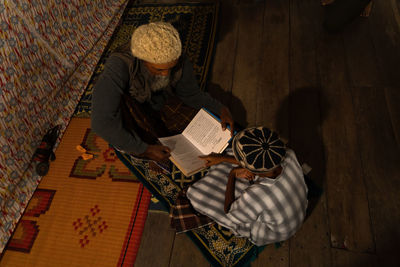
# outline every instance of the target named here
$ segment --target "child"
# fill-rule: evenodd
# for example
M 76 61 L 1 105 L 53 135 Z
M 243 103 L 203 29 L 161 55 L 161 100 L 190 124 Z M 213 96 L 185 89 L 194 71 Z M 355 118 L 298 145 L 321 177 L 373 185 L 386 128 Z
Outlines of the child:
M 234 137 L 232 145 L 233 154 L 229 151 L 227 156 L 217 155 L 212 155 L 201 157 L 206 160 L 206 165 L 211 167 L 207 175 L 188 188 L 187 197 L 196 211 L 209 217 L 221 225 L 231 230 L 235 235 L 245 237 L 258 246 L 285 240 L 291 237 L 300 227 L 306 214 L 307 202 L 307 189 L 302 170 L 293 151 L 285 146 L 276 133 L 265 127 L 253 127 L 241 131 Z

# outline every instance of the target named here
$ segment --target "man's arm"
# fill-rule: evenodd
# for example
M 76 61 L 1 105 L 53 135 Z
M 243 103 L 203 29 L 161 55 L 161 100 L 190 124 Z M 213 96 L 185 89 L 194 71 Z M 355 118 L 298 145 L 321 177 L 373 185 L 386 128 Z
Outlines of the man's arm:
M 182 72 L 182 76 L 176 86 L 176 93 L 179 98 L 187 105 L 197 109 L 204 107 L 216 114 L 220 116 L 223 105 L 218 101 L 207 93 L 201 90 L 199 86 L 194 73 L 192 64 L 188 58 L 184 56 L 184 60 Z
M 201 90 L 198 84 L 193 70 L 193 66 L 189 59 L 184 56 L 184 60 L 182 72 L 182 76 L 180 80 L 176 86 L 176 93 L 185 104 L 194 108 L 199 109 L 204 107 L 211 111 L 211 112 L 220 116 L 223 129 L 229 124 L 231 128 L 232 137 L 234 132 L 234 122 L 232 118 L 231 114 L 228 108 L 223 105 L 217 100 L 209 95 L 208 93 Z
M 147 149 L 148 145 L 142 141 L 136 133 L 127 131 L 123 126 L 120 105 L 122 95 L 129 83 L 129 72 L 128 67 L 123 61 L 123 60 L 115 56 L 112 56 L 107 60 L 105 68 L 95 85 L 93 91 L 92 105 L 91 126 L 96 133 L 112 145 L 124 151 L 138 155 L 144 153 Z

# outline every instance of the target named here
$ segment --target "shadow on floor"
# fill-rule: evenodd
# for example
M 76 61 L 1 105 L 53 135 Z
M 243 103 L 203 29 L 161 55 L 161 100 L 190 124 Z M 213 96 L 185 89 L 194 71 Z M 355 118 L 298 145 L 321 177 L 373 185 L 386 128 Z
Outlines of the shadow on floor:
M 209 83 L 207 87 L 207 92 L 216 99 L 229 108 L 235 121 L 235 129 L 238 130 L 242 129 L 248 125 L 247 118 L 247 112 L 241 100 L 233 95 L 229 92 L 224 91 L 220 85 L 213 83 Z
M 311 213 L 317 204 L 324 190 L 326 165 L 325 167 L 324 145 L 321 133 L 321 126 L 329 111 L 329 106 L 321 106 L 321 103 L 329 103 L 325 101 L 320 88 L 307 87 L 309 88 L 298 88 L 292 91 L 288 97 L 283 101 L 278 111 L 276 120 L 277 130 L 285 130 L 286 125 L 289 125 L 288 142 L 288 146 L 294 150 L 301 165 L 305 163 L 313 169 L 307 176 L 306 182 L 309 188 L 309 198 L 308 215 Z

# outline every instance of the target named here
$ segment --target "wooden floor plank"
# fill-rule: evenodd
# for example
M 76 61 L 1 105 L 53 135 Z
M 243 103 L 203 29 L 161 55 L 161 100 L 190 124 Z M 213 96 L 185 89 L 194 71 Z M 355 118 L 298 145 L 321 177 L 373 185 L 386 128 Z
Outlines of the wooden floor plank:
M 319 38 L 318 53 L 318 63 L 322 88 L 321 94 L 322 98 L 321 106 L 326 110 L 322 113 L 327 114 L 322 125 L 322 134 L 325 148 L 327 199 L 329 220 L 331 236 L 331 245 L 336 248 L 341 248 L 353 251 L 374 251 L 374 244 L 369 213 L 367 194 L 361 168 L 361 162 L 357 142 L 356 119 L 354 115 L 353 100 L 349 88 L 349 72 L 346 65 L 344 44 L 340 35 L 332 35 L 325 33 Z
M 308 163 L 313 169 L 313 177 L 320 180 L 324 177 L 324 171 L 323 144 L 320 129 L 321 124 L 324 118 L 324 110 L 321 106 L 320 86 L 320 81 L 319 72 L 317 64 L 317 53 L 318 37 L 321 33 L 322 29 L 320 22 L 322 18 L 320 3 L 313 1 L 301 1 L 303 2 L 292 1 L 290 9 L 291 15 L 291 21 L 290 30 L 291 34 L 290 53 L 290 94 L 281 107 L 288 106 L 289 118 L 289 146 L 295 150 L 300 163 Z M 306 31 L 302 30 L 306 27 Z M 320 184 L 322 187 L 322 180 Z
M 135 263 L 135 267 L 157 267 L 168 266 L 171 252 L 175 235 L 175 231 L 170 228 L 168 214 L 160 213 L 154 213 L 150 212 L 147 217 L 144 230 L 142 236 L 141 242 Z
M 256 124 L 270 127 L 277 130 L 281 136 L 288 138 L 289 126 L 288 111 L 289 107 L 285 101 L 288 97 L 289 93 L 289 42 L 290 38 L 289 11 L 289 0 L 273 0 L 265 2 L 264 21 L 263 35 L 261 39 L 262 53 L 262 62 L 259 70 L 259 74 L 257 94 L 257 109 Z
M 325 168 L 324 145 L 322 139 L 320 128 L 322 119 L 320 109 L 320 96 L 318 88 L 301 88 L 291 92 L 290 101 L 290 139 L 289 144 L 295 151 L 300 163 L 306 163 L 313 168 L 309 175 L 312 181 L 321 188 L 324 188 L 325 181 Z M 329 227 L 327 215 L 326 196 L 322 195 L 319 199 L 316 195 L 309 200 L 308 207 L 310 215 L 305 221 L 302 227 L 290 241 L 290 261 L 292 266 L 330 266 L 330 250 Z M 316 193 L 314 188 L 309 188 L 312 194 Z
M 390 117 L 392 126 L 397 143 L 397 144 L 400 148 L 400 107 L 399 102 L 400 104 L 400 88 L 385 88 L 385 91 L 386 101 Z
M 357 142 L 357 131 L 351 94 L 348 92 L 349 88 L 339 89 L 336 87 L 334 92 L 325 92 L 330 102 L 331 106 L 341 107 L 337 109 L 332 110 L 323 127 L 323 136 L 325 141 L 325 145 L 327 162 L 326 170 L 327 176 L 327 188 L 328 206 L 331 234 L 331 243 L 333 247 L 347 249 L 352 251 L 373 252 L 375 247 L 371 228 L 367 194 L 363 177 L 362 169 Z
M 319 86 L 317 66 L 316 65 L 316 32 L 319 32 L 322 28 L 322 17 L 321 19 L 322 9 L 317 1 L 313 0 L 307 0 L 301 1 L 291 0 L 290 3 L 290 84 L 291 90 L 299 88 L 309 87 L 314 88 Z
M 399 71 L 400 67 L 400 17 L 399 8 L 395 0 L 390 0 L 388 1 L 374 1 L 374 6 L 370 17 L 369 18 L 371 33 L 377 56 L 379 66 L 385 76 L 384 77 L 386 86 L 393 87 L 399 87 L 400 85 Z
M 200 250 L 186 234 L 182 233 L 175 236 L 174 247 L 172 252 L 170 261 L 169 266 L 172 267 L 178 267 L 183 266 L 181 267 L 191 266 L 196 267 L 194 266 L 204 267 L 211 266 L 204 256 Z
M 379 266 L 400 266 L 400 257 L 398 257 L 398 242 L 400 239 L 400 199 L 399 195 L 400 189 L 400 152 L 394 136 L 389 113 L 386 106 L 385 93 L 384 88 L 353 88 L 352 91 L 355 107 L 357 134 L 361 154 L 363 174 L 367 185 L 370 210 L 376 243 L 376 250 L 379 262 Z M 370 107 L 373 102 L 373 108 Z
M 306 163 L 313 168 L 309 175 L 313 182 L 321 188 L 325 187 L 324 186 L 325 169 L 324 148 L 320 130 L 320 125 L 322 120 L 320 110 L 320 97 L 318 88 L 302 88 L 290 93 L 290 139 L 289 144 L 295 151 L 300 163 Z M 327 217 L 326 200 L 326 196 L 324 194 L 319 198 L 314 196 L 309 202 L 308 207 L 310 215 L 305 221 L 302 227 L 290 241 L 290 261 L 292 266 L 330 266 L 330 253 L 329 226 Z M 312 187 L 308 190 L 314 190 Z
M 381 76 L 380 69 L 378 68 L 375 48 L 372 41 L 369 26 L 369 22 L 367 18 L 359 18 L 345 28 L 342 35 L 346 53 L 346 58 L 351 85 L 359 87 L 364 86 L 378 86 L 383 84 L 383 79 Z
M 234 69 L 233 83 L 232 92 L 233 96 L 241 100 L 245 108 L 245 112 L 239 110 L 233 109 L 232 110 L 233 115 L 237 122 L 245 128 L 247 125 L 252 126 L 256 124 L 256 117 L 257 109 L 256 105 L 259 68 L 260 68 L 262 51 L 260 40 L 260 36 L 262 36 L 262 31 L 264 8 L 264 1 L 241 1 L 239 5 L 238 22 L 238 40 L 235 64 Z
M 285 241 L 282 245 L 282 246 L 277 248 L 274 244 L 267 245 L 267 246 L 260 254 L 255 261 L 251 263 L 251 267 L 263 267 L 267 266 L 276 267 L 289 267 L 289 259 L 288 255 L 289 247 L 289 242 Z
M 238 14 L 238 6 L 235 0 L 220 0 L 219 14 L 217 38 L 217 44 L 216 42 L 215 52 L 212 63 L 212 69 L 210 73 L 210 79 L 208 91 L 212 96 L 221 101 L 225 105 L 231 109 L 235 109 L 237 113 L 241 114 L 246 112 L 241 100 L 231 95 L 233 80 L 233 75 L 236 56 L 236 52 L 238 27 L 238 22 L 237 18 Z
M 332 266 L 337 267 L 346 267 L 350 266 L 355 267 L 374 267 L 378 266 L 377 262 L 377 258 L 376 255 L 372 254 L 364 253 L 350 252 L 345 250 L 339 249 L 332 249 L 332 262 L 333 262 Z
M 211 82 L 220 86 L 227 92 L 231 93 L 232 87 L 233 69 L 236 55 L 237 35 L 238 24 L 237 20 L 238 12 L 238 6 L 231 0 L 224 0 L 220 2 L 219 13 L 218 28 L 217 37 L 217 41 L 215 49 L 215 53 L 212 64 L 212 70 L 210 80 Z
M 293 148 L 296 153 L 300 163 L 307 162 L 313 169 L 310 175 L 322 188 L 325 168 L 323 144 L 320 129 L 322 117 L 321 113 L 319 79 L 317 64 L 317 38 L 322 29 L 322 9 L 318 1 L 291 1 L 290 10 L 290 91 L 290 96 L 285 102 L 289 109 L 289 127 L 290 131 L 289 146 Z M 308 203 L 313 211 L 294 237 L 290 239 L 290 266 L 331 266 L 330 256 L 329 229 L 327 218 L 325 195 Z
M 303 267 L 315 267 L 322 266 L 327 267 L 331 266 L 331 255 L 329 239 L 329 228 L 327 224 L 328 219 L 326 215 L 326 200 L 325 196 L 322 196 L 310 216 L 305 221 L 303 225 L 297 233 L 290 240 L 290 266 Z

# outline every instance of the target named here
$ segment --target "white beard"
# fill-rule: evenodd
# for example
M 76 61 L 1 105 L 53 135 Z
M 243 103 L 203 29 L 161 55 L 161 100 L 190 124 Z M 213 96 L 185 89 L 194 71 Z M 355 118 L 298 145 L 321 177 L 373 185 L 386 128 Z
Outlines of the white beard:
M 151 91 L 154 92 L 158 91 L 166 87 L 170 84 L 170 75 L 166 76 L 155 75 L 149 80 L 148 80 Z
M 143 70 L 142 72 L 144 77 L 150 88 L 152 92 L 155 92 L 160 90 L 166 87 L 170 84 L 170 72 L 167 76 L 155 75 L 151 74 L 147 68 L 148 67 L 143 66 Z

